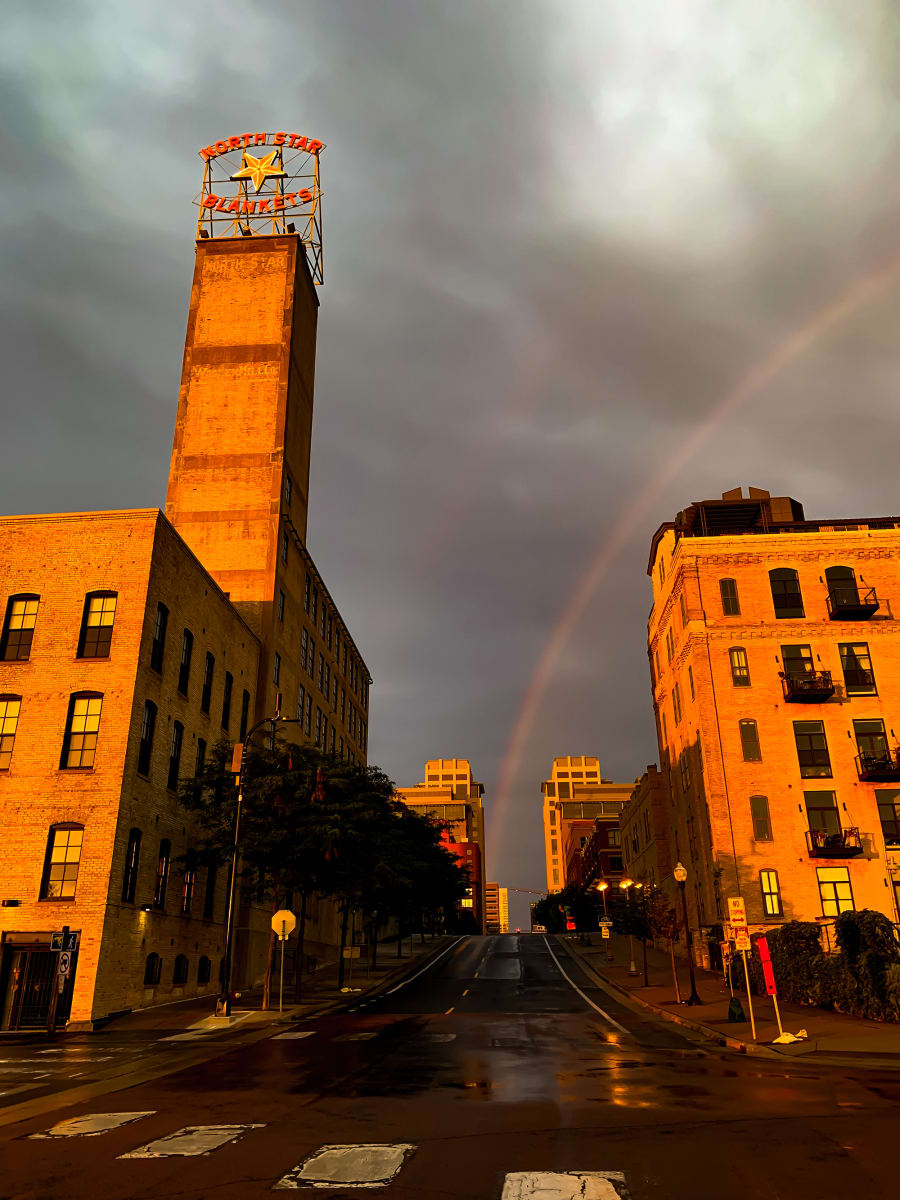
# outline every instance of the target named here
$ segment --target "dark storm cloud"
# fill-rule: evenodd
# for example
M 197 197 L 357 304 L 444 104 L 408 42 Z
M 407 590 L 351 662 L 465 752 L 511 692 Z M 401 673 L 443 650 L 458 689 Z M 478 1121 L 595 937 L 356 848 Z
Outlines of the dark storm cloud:
M 310 545 L 375 675 L 370 752 L 401 784 L 418 780 L 426 756 L 467 755 L 493 799 L 509 732 L 540 653 L 571 591 L 637 495 L 657 479 L 679 444 L 754 363 L 865 272 L 896 252 L 896 16 L 890 3 L 802 2 L 750 11 L 651 3 L 356 3 L 217 5 L 213 20 L 186 5 L 127 6 L 96 2 L 19 8 L 3 32 L 2 70 L 4 407 L 7 414 L 2 498 L 6 512 L 158 504 L 164 495 L 192 263 L 192 197 L 199 186 L 198 146 L 241 129 L 296 126 L 324 140 L 326 277 L 320 323 Z M 644 641 L 648 594 L 644 572 L 651 529 L 687 502 L 747 481 L 799 496 L 812 514 L 896 511 L 894 456 L 896 287 L 884 290 L 827 334 L 709 436 L 702 453 L 658 493 L 639 532 L 631 534 L 556 665 L 491 849 L 490 875 L 524 886 L 541 886 L 536 789 L 554 754 L 597 752 L 606 776 L 631 779 L 655 758 Z

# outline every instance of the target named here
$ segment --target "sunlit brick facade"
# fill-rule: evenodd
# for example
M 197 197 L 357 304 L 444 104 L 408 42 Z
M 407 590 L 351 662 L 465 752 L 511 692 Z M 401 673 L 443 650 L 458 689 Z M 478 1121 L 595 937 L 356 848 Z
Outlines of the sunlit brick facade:
M 649 564 L 654 599 L 648 627 L 650 664 L 663 774 L 669 795 L 672 856 L 688 868 L 687 892 L 692 922 L 716 940 L 728 896 L 743 895 L 751 925 L 761 929 L 791 919 L 826 922 L 846 907 L 878 909 L 896 920 L 895 880 L 900 884 L 900 763 L 896 749 L 900 730 L 900 629 L 893 611 L 900 595 L 900 521 L 888 517 L 807 521 L 798 502 L 753 488 L 746 497 L 737 489 L 717 500 L 694 503 L 654 534 Z

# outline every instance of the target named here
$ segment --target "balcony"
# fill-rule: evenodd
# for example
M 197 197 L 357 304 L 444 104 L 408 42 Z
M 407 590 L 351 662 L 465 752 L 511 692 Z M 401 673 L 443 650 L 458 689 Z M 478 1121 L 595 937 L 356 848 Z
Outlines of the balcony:
M 855 857 L 863 853 L 863 847 L 858 827 L 852 827 L 833 832 L 823 829 L 808 830 L 806 835 L 809 857 L 832 859 Z
M 857 756 L 856 761 L 859 780 L 869 782 L 885 782 L 900 781 L 900 747 L 893 750 L 885 750 L 880 753 L 864 753 Z
M 792 675 L 780 672 L 785 700 L 789 702 L 812 703 L 821 703 L 831 698 L 835 692 L 835 688 L 830 671 L 814 671 L 799 675 Z
M 856 587 L 842 588 L 838 587 L 829 591 L 826 602 L 830 620 L 868 620 L 879 610 L 880 605 L 874 588 L 862 594 Z

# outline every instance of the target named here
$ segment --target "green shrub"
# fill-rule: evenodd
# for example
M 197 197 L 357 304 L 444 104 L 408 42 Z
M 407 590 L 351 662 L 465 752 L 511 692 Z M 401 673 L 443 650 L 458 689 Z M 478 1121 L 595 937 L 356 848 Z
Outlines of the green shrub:
M 861 910 L 841 913 L 835 920 L 836 940 L 856 990 L 854 1012 L 858 1015 L 876 1019 L 892 1019 L 893 994 L 888 985 L 888 974 L 891 967 L 900 966 L 900 954 L 892 922 L 882 913 L 872 910 Z

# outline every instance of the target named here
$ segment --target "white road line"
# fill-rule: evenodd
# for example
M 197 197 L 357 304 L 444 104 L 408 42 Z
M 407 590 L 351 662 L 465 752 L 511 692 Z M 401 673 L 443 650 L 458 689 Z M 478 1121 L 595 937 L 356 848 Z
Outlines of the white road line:
M 427 1033 L 423 1035 L 426 1041 L 433 1044 L 439 1044 L 451 1042 L 458 1036 L 454 1033 Z
M 415 1152 L 416 1146 L 412 1144 L 358 1144 L 354 1145 L 328 1145 L 320 1148 L 274 1184 L 272 1189 L 327 1188 L 342 1188 L 347 1187 L 370 1188 L 386 1187 L 396 1176 L 407 1159 Z
M 136 1112 L 94 1113 L 71 1118 L 59 1122 L 47 1130 L 28 1136 L 32 1139 L 59 1138 L 81 1136 L 96 1136 L 129 1123 L 154 1114 L 155 1110 Z
M 263 1128 L 264 1124 L 235 1124 L 225 1125 L 190 1126 L 151 1142 L 132 1151 L 118 1156 L 120 1159 L 145 1158 L 157 1158 L 173 1156 L 192 1156 L 207 1155 L 223 1145 L 239 1139 L 247 1132 L 254 1129 Z
M 292 1040 L 309 1038 L 315 1035 L 316 1031 L 312 1030 L 298 1031 L 286 1032 L 275 1036 L 272 1040 Z
M 501 1200 L 619 1200 L 620 1194 L 613 1182 L 624 1183 L 625 1176 L 620 1172 L 598 1171 L 594 1172 L 514 1172 L 506 1175 Z
M 466 940 L 466 935 L 463 935 L 433 959 L 424 967 L 414 975 L 396 985 L 384 993 L 390 996 L 412 982 L 434 966 L 438 961 L 462 942 Z
M 340 1042 L 347 1042 L 371 1040 L 378 1036 L 378 1031 L 366 1031 L 364 1032 L 350 1033 L 337 1036 L 333 1041 Z
M 548 941 L 546 936 L 542 937 L 550 954 L 561 973 L 566 980 L 585 1002 L 618 1030 L 634 1041 L 633 1035 L 618 1022 L 608 1013 L 597 1005 L 584 993 L 564 970 Z

